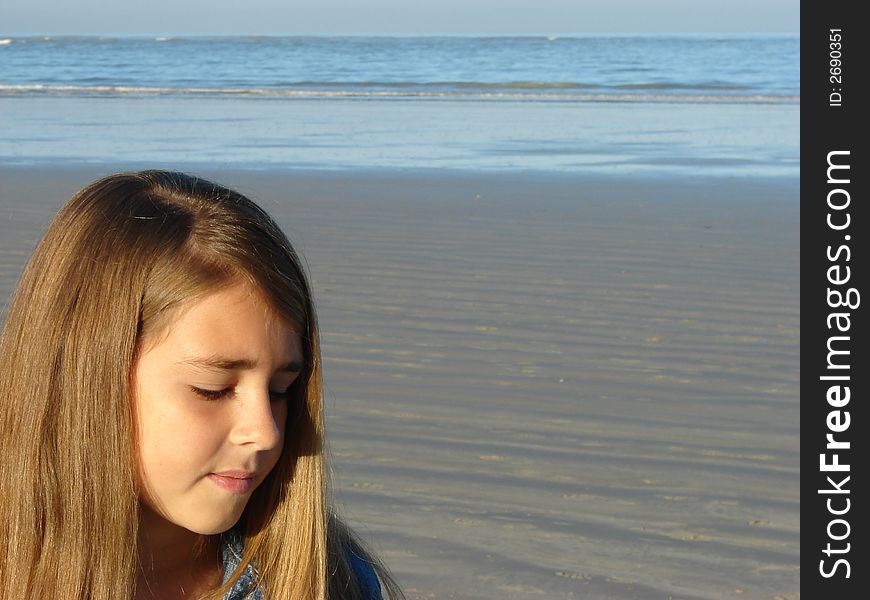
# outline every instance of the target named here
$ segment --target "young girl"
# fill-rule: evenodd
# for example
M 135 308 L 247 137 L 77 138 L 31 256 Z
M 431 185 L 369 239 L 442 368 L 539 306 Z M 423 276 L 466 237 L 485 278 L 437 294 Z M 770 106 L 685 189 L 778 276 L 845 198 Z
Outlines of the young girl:
M 79 191 L 59 212 L 27 266 L 7 312 L 0 350 L 0 598 L 112 599 L 127 598 L 281 599 L 373 599 L 402 597 L 388 573 L 331 510 L 327 492 L 319 335 L 310 289 L 296 252 L 271 218 L 243 195 L 195 177 L 173 172 L 149 171 L 108 176 Z

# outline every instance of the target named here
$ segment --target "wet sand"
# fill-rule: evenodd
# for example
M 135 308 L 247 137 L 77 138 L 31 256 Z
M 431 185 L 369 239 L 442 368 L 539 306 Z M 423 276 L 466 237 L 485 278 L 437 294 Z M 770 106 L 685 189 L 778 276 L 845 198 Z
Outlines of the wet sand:
M 337 503 L 391 566 L 410 598 L 799 599 L 799 196 L 797 180 L 614 178 L 531 174 L 490 175 L 412 172 L 203 171 L 198 171 L 249 194 L 277 218 L 309 262 L 322 326 L 329 431 Z M 91 166 L 71 169 L 0 168 L 0 297 L 5 300 L 48 218 L 75 189 L 114 168 Z

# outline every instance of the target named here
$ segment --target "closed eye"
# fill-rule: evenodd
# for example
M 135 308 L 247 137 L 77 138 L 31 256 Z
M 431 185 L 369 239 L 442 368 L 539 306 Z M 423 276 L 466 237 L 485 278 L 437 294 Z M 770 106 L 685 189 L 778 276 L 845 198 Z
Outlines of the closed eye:
M 274 401 L 279 401 L 286 400 L 290 398 L 292 394 L 291 395 L 292 386 L 286 390 L 279 392 L 270 390 L 270 398 Z
M 219 400 L 229 395 L 233 392 L 233 388 L 226 388 L 219 390 L 211 390 L 190 386 L 194 393 L 208 400 Z
M 295 389 L 298 385 L 299 378 L 294 374 L 293 381 L 282 391 L 276 391 L 270 390 L 270 396 L 273 401 L 287 400 L 295 395 Z
M 192 391 L 196 394 L 208 400 L 215 401 L 229 396 L 234 392 L 233 388 L 226 388 L 219 390 L 210 390 L 191 386 Z M 280 401 L 289 399 L 293 394 L 293 385 L 282 391 L 276 391 L 270 390 L 269 394 L 272 401 Z

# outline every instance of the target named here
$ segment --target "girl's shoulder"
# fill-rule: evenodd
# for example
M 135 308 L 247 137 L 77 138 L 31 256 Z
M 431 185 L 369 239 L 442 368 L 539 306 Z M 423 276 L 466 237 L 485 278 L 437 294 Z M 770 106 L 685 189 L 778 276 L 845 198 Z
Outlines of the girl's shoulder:
M 359 585 L 366 597 L 372 600 L 382 600 L 381 588 L 379 580 L 375 571 L 371 564 L 362 558 L 356 555 L 352 550 L 347 549 L 347 557 Z
M 380 583 L 377 575 L 371 564 L 348 548 L 346 552 L 346 556 L 355 577 L 367 600 L 383 600 Z M 221 536 L 221 554 L 224 571 L 223 582 L 227 581 L 240 563 L 244 545 L 243 538 L 238 531 L 232 530 Z M 223 598 L 223 600 L 262 600 L 262 595 L 258 589 L 245 596 L 246 591 L 254 580 L 253 566 L 249 565 L 243 575 Z

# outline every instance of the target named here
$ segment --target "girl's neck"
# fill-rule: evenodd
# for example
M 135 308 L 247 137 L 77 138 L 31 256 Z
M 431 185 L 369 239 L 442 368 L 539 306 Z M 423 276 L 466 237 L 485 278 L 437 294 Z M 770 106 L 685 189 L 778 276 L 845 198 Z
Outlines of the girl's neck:
M 134 600 L 188 600 L 202 597 L 205 593 L 217 589 L 222 581 L 222 570 L 217 565 L 195 571 L 181 572 L 169 575 L 149 577 L 140 572 L 137 578 L 136 594 Z
M 141 562 L 137 575 L 136 600 L 149 600 L 153 599 L 168 600 L 197 598 L 209 591 L 217 589 L 222 581 L 223 571 L 219 558 L 219 549 L 207 541 L 201 555 L 170 565 L 164 560 L 158 562 L 163 566 L 157 567 L 152 560 L 150 567 L 146 561 Z
M 223 572 L 220 554 L 220 535 L 206 536 L 192 532 L 168 522 L 148 509 L 143 507 L 141 515 L 138 549 L 139 563 L 137 574 L 136 600 L 156 598 L 170 600 L 178 598 L 193 598 L 218 587 L 222 581 Z

